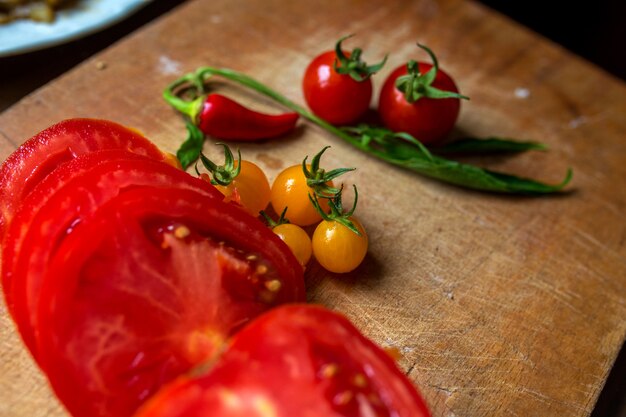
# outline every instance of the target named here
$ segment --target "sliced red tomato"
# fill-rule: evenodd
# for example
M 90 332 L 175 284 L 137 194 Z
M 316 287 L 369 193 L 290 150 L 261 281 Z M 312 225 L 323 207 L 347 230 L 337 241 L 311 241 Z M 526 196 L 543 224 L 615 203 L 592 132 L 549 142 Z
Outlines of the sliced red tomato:
M 35 316 L 43 276 L 57 248 L 66 236 L 79 227 L 103 203 L 130 188 L 145 185 L 193 189 L 214 198 L 222 199 L 222 195 L 211 185 L 165 163 L 119 150 L 93 152 L 80 156 L 60 166 L 40 182 L 24 200 L 7 233 L 2 259 L 2 272 L 5 297 L 25 343 L 37 360 Z
M 224 341 L 248 321 L 269 308 L 285 302 L 301 301 L 305 298 L 302 269 L 285 244 L 260 221 L 234 206 L 191 190 L 144 187 L 136 187 L 111 200 L 100 208 L 95 215 L 64 239 L 43 280 L 36 326 L 39 330 L 38 347 L 43 366 L 56 393 L 73 416 L 130 416 L 141 403 L 157 391 L 160 386 L 197 365 L 213 358 L 222 349 Z
M 416 389 L 388 355 L 359 332 L 345 317 L 322 307 L 295 305 L 276 308 L 258 318 L 236 335 L 228 349 L 211 369 L 201 375 L 183 377 L 164 388 L 140 410 L 136 417 L 294 417 L 421 417 L 430 415 L 425 403 Z
M 123 149 L 160 160 L 164 159 L 162 152 L 152 143 L 136 131 L 132 130 L 113 122 L 94 119 L 68 119 L 50 127 L 24 142 L 14 153 L 10 155 L 0 168 L 0 242 L 3 237 L 15 211 L 23 199 L 35 186 L 39 182 L 59 165 L 85 153 L 105 149 Z
M 19 250 L 33 217 L 55 192 L 65 184 L 72 177 L 80 175 L 85 171 L 102 162 L 110 160 L 136 158 L 141 160 L 146 158 L 137 154 L 118 149 L 112 150 L 98 151 L 80 156 L 68 162 L 69 168 L 53 174 L 54 170 L 41 181 L 34 185 L 32 198 L 26 195 L 13 215 L 12 223 L 17 224 L 13 227 L 9 226 L 6 230 L 5 237 L 2 248 L 2 283 L 7 309 L 15 319 L 12 291 L 12 280 Z M 61 167 L 67 163 L 60 163 Z

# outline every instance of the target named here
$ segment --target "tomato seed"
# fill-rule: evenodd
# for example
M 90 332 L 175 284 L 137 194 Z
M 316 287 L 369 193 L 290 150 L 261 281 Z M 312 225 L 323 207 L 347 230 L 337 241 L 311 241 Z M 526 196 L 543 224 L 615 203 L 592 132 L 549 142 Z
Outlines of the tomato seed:
M 358 387 L 362 388 L 367 386 L 367 380 L 365 376 L 365 375 L 358 373 L 360 374 L 356 374 L 353 379 L 353 384 Z
M 279 291 L 282 285 L 282 283 L 278 280 L 274 279 L 274 280 L 267 281 L 265 282 L 265 286 L 268 290 L 272 292 L 276 292 Z M 267 267 L 264 268 L 267 269 Z
M 333 400 L 336 405 L 345 405 L 349 403 L 353 398 L 354 395 L 353 392 L 348 390 L 349 391 L 344 391 L 336 395 L 334 399 Z
M 179 239 L 183 239 L 187 237 L 191 234 L 191 232 L 189 228 L 181 225 L 181 226 L 176 227 L 174 230 L 174 236 Z
M 337 364 L 331 363 L 322 366 L 321 371 L 321 373 L 322 377 L 327 378 L 331 378 L 337 374 L 339 369 Z

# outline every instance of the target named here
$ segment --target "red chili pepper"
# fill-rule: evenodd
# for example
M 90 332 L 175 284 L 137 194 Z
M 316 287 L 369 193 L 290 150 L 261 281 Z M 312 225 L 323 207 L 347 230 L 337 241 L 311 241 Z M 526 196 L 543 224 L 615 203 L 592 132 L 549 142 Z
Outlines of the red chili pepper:
M 292 112 L 274 115 L 261 113 L 245 107 L 231 99 L 219 94 L 206 94 L 205 87 L 205 75 L 201 70 L 188 74 L 175 81 L 166 88 L 163 94 L 165 100 L 178 111 L 189 117 L 191 123 L 199 128 L 201 132 L 218 139 L 248 141 L 271 138 L 285 134 L 293 129 L 299 117 L 298 113 Z
M 299 116 L 296 112 L 291 112 L 273 115 L 258 112 L 250 109 L 229 98 L 219 94 L 209 94 L 204 101 L 197 119 L 197 124 L 201 131 L 217 139 L 249 141 L 270 138 L 282 135 L 294 129 Z

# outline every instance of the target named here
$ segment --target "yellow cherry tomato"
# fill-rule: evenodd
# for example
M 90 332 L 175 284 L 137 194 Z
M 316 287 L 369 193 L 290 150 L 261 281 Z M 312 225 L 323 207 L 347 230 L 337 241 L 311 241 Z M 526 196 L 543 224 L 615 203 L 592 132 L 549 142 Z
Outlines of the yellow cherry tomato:
M 307 180 L 302 169 L 302 165 L 294 165 L 284 170 L 277 176 L 272 185 L 270 199 L 272 206 L 276 213 L 281 213 L 287 206 L 289 213 L 289 221 L 294 224 L 301 226 L 308 226 L 320 221 L 321 217 L 309 199 L 309 194 L 313 194 L 313 190 L 307 184 Z M 328 204 L 325 199 L 320 199 L 320 205 L 325 212 L 329 211 Z M 332 181 L 326 184 L 332 185 Z
M 225 197 L 225 202 L 233 201 L 238 203 L 248 212 L 254 216 L 258 216 L 260 211 L 265 209 L 268 206 L 270 198 L 270 187 L 268 179 L 262 170 L 255 164 L 249 161 L 241 160 L 241 172 L 237 175 L 228 186 L 216 185 L 216 187 Z M 235 169 L 238 165 L 238 161 L 234 161 Z
M 284 241 L 291 250 L 298 261 L 303 267 L 309 262 L 312 254 L 312 245 L 311 240 L 306 232 L 300 227 L 294 224 L 289 223 L 285 223 L 274 227 L 272 230 L 276 234 Z
M 365 257 L 368 247 L 368 239 L 365 230 L 358 220 L 354 217 L 350 217 L 349 219 L 361 233 L 361 237 L 339 222 L 332 220 L 324 220 L 316 227 L 312 239 L 312 246 L 314 256 L 320 265 L 330 272 L 339 273 L 344 273 L 352 271 L 359 266 Z

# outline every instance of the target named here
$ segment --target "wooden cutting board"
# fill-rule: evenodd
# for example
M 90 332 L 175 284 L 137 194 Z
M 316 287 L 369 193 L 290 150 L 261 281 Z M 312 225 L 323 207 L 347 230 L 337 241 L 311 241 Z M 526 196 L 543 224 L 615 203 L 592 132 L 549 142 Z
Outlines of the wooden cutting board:
M 283 140 L 240 146 L 245 157 L 257 161 L 273 178 L 281 168 L 294 164 L 328 144 L 332 145 L 323 160 L 327 167 L 354 166 L 358 170 L 344 177 L 347 185 L 358 184 L 360 194 L 358 213 L 369 233 L 371 245 L 365 263 L 354 273 L 336 277 L 311 264 L 306 275 L 310 300 L 343 311 L 370 337 L 403 353 L 398 365 L 415 381 L 436 416 L 588 416 L 626 335 L 626 89 L 623 84 L 578 58 L 477 4 L 457 0 L 381 1 L 196 0 L 190 2 L 62 76 L 0 115 L 0 160 L 6 158 L 25 138 L 62 119 L 81 116 L 105 118 L 138 128 L 161 147 L 174 152 L 185 134 L 183 120 L 160 99 L 163 87 L 182 74 L 204 65 L 231 67 L 251 75 L 303 104 L 299 80 L 311 57 L 331 47 L 339 36 L 355 33 L 345 47 L 364 47 L 364 57 L 372 63 L 390 52 L 388 65 L 375 79 L 376 87 L 396 65 L 424 56 L 415 45 L 419 40 L 437 51 L 441 66 L 455 76 L 462 92 L 472 98 L 463 105 L 457 133 L 478 136 L 494 135 L 543 141 L 551 150 L 508 157 L 484 157 L 468 160 L 487 167 L 558 183 L 569 166 L 575 170 L 570 192 L 555 197 L 523 198 L 472 192 L 430 180 L 371 158 L 304 121 L 297 133 Z M 65 414 L 23 347 L 3 306 L 0 315 L 0 416 L 61 416 Z M 226 84 L 222 91 L 262 109 L 277 108 L 265 99 Z M 206 152 L 217 157 L 217 147 L 208 144 Z

